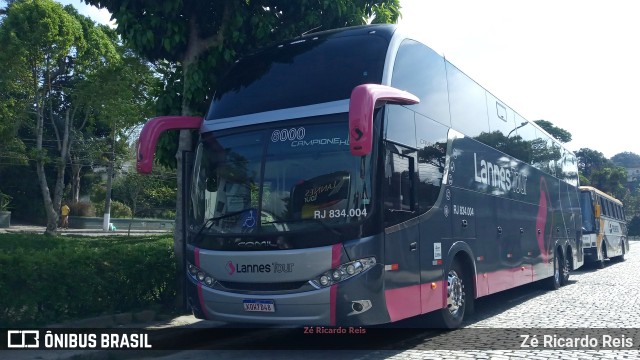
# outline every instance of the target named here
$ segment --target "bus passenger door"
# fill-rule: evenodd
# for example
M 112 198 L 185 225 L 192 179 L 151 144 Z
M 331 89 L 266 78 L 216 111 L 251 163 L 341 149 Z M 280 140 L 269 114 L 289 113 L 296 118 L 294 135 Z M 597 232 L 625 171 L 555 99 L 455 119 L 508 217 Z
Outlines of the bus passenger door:
M 415 189 L 415 181 L 414 158 L 394 145 L 388 145 L 385 155 L 385 175 L 383 182 L 385 236 L 385 297 L 391 321 L 394 321 L 421 314 L 420 301 L 419 227 L 416 218 Z

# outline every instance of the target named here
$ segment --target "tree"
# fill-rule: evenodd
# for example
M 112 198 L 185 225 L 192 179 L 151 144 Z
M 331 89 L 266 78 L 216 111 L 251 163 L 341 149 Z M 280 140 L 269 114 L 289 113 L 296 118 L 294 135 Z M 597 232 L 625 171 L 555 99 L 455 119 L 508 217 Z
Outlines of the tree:
M 88 4 L 107 8 L 117 21 L 117 30 L 133 48 L 152 61 L 165 60 L 179 65 L 182 76 L 182 87 L 179 92 L 181 115 L 203 115 L 219 78 L 237 56 L 266 43 L 293 37 L 316 28 L 327 29 L 362 24 L 374 16 L 375 23 L 395 22 L 399 15 L 399 0 L 336 0 L 332 1 L 302 0 L 294 2 L 287 0 L 237 1 L 198 1 L 194 0 L 151 2 L 144 3 L 122 0 L 83 0 Z M 179 269 L 185 268 L 182 263 L 182 190 L 184 185 L 179 175 L 176 208 L 176 218 L 174 250 L 179 263 Z M 178 175 L 182 172 L 182 152 L 192 150 L 192 133 L 181 130 L 176 158 Z
M 559 141 L 563 143 L 567 143 L 571 141 L 572 137 L 571 133 L 566 130 L 561 128 L 554 125 L 550 122 L 545 120 L 535 120 L 534 122 L 552 136 Z
M 119 47 L 120 54 L 119 59 L 98 69 L 87 76 L 87 80 L 78 86 L 76 93 L 79 102 L 85 105 L 90 109 L 98 124 L 109 131 L 103 134 L 108 156 L 108 172 L 104 214 L 104 227 L 107 231 L 110 215 L 111 191 L 116 153 L 126 154 L 126 147 L 130 134 L 126 132 L 142 122 L 152 114 L 151 90 L 158 85 L 158 81 L 154 77 L 148 65 L 124 47 Z M 74 182 L 79 183 L 79 171 L 77 165 L 74 169 Z
M 628 230 L 628 236 L 633 236 L 635 237 L 640 236 L 640 216 L 634 216 L 630 222 L 629 221 Z
M 636 154 L 632 152 L 624 152 L 614 155 L 610 160 L 615 164 L 627 168 L 640 168 L 640 155 Z
M 58 138 L 57 146 L 59 155 L 56 160 L 57 175 L 53 199 L 47 183 L 44 166 L 50 160 L 43 148 L 44 122 L 47 117 L 46 111 L 53 112 L 53 102 L 46 102 L 54 92 L 53 83 L 67 65 L 72 53 L 81 53 L 85 46 L 80 24 L 58 4 L 48 0 L 36 0 L 32 1 L 17 1 L 9 7 L 0 29 L 0 46 L 3 50 L 0 61 L 17 67 L 22 76 L 19 80 L 24 84 L 24 93 L 32 107 L 36 122 L 36 149 L 32 155 L 36 162 L 36 169 L 44 202 L 47 220 L 46 234 L 55 233 L 63 188 L 64 172 L 68 150 L 70 121 L 69 112 L 63 119 L 48 117 Z M 8 59 L 14 57 L 13 61 Z
M 590 179 L 593 172 L 604 168 L 612 166 L 611 162 L 601 152 L 587 148 L 582 148 L 576 152 L 576 154 L 578 161 L 578 166 L 580 174 L 584 176 L 585 178 Z
M 118 35 L 107 27 L 95 24 L 92 20 L 81 15 L 71 6 L 64 7 L 50 0 L 18 0 L 9 7 L 5 18 L 0 26 L 0 47 L 7 50 L 0 54 L 4 72 L 0 77 L 0 88 L 12 90 L 11 97 L 20 100 L 9 104 L 0 97 L 0 115 L 5 107 L 11 110 L 10 116 L 19 115 L 25 119 L 23 123 L 35 122 L 36 147 L 29 155 L 35 161 L 40 190 L 44 201 L 47 224 L 46 232 L 52 234 L 56 231 L 58 214 L 65 186 L 65 172 L 67 165 L 71 161 L 73 197 L 77 201 L 80 185 L 79 176 L 82 166 L 92 162 L 102 152 L 100 139 L 112 139 L 114 135 L 125 136 L 118 129 L 133 126 L 132 120 L 139 121 L 149 114 L 149 84 L 155 82 L 147 64 L 134 57 L 132 53 L 118 44 Z M 53 192 L 49 190 L 48 173 L 44 167 L 55 167 L 55 181 Z
M 591 185 L 606 193 L 610 194 L 619 199 L 624 199 L 628 192 L 626 185 L 627 173 L 625 169 L 621 167 L 608 167 L 594 171 L 593 172 L 590 179 Z

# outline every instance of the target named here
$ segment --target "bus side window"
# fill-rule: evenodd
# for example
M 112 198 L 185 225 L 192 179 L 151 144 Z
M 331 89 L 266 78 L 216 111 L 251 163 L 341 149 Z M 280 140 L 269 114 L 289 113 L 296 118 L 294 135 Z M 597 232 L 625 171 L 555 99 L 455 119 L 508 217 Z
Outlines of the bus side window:
M 456 129 L 464 134 L 474 138 L 486 133 L 490 133 L 489 126 L 488 113 L 486 97 L 486 91 L 473 80 L 450 63 L 446 61 L 447 80 L 449 87 L 451 121 L 452 127 Z
M 446 160 L 448 128 L 422 115 L 416 114 L 415 120 L 416 128 L 416 137 L 418 142 L 417 161 L 417 173 L 419 180 L 416 184 L 416 195 L 420 213 L 424 213 L 433 207 L 439 196 L 442 183 Z
M 612 218 L 616 218 L 615 211 L 615 207 L 614 209 L 615 204 L 610 200 L 608 202 L 610 210 L 610 215 Z
M 533 160 L 533 150 L 534 144 L 537 138 L 536 130 L 534 126 L 518 114 L 515 114 L 515 121 L 517 125 L 515 134 L 509 137 L 518 136 L 517 140 L 521 141 L 522 148 L 519 152 L 517 158 L 526 163 L 532 164 Z
M 385 156 L 385 177 L 383 185 L 385 216 L 385 226 L 390 226 L 408 220 L 412 215 L 415 209 L 413 184 L 415 175 L 413 158 L 389 150 L 397 146 L 389 143 Z
M 410 109 L 445 125 L 450 126 L 449 109 L 449 102 L 444 59 L 428 47 L 416 41 L 406 39 L 399 46 L 394 65 L 393 74 L 391 81 L 391 86 L 407 91 L 419 97 L 420 103 L 406 107 Z

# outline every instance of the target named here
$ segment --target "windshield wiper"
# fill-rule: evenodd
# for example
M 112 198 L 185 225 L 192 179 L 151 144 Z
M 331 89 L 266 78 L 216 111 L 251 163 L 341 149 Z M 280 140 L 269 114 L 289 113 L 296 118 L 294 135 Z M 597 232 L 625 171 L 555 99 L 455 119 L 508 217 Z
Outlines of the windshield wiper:
M 335 229 L 331 227 L 319 219 L 311 218 L 302 218 L 300 219 L 278 220 L 267 222 L 262 223 L 262 225 L 268 224 L 283 223 L 293 223 L 300 222 L 311 221 L 315 222 L 320 225 L 325 229 L 331 232 L 341 238 L 342 237 L 342 233 Z
M 240 210 L 228 213 L 223 215 L 210 218 L 205 221 L 202 226 L 198 232 L 195 236 L 193 242 L 197 243 L 201 241 L 201 237 L 204 230 L 209 230 L 214 223 L 219 220 L 230 217 L 236 216 L 248 211 L 255 210 L 252 206 L 251 208 L 247 208 Z

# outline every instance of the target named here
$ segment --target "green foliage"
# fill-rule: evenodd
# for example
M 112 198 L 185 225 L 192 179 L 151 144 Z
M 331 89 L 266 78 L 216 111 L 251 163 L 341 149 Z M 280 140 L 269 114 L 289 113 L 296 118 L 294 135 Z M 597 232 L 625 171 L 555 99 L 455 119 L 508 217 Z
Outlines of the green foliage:
M 176 185 L 175 172 L 168 170 L 164 170 L 160 168 L 152 175 L 143 175 L 131 172 L 118 177 L 114 180 L 112 198 L 120 201 L 131 209 L 133 216 L 137 217 L 158 218 L 170 218 L 175 208 L 176 190 Z
M 603 168 L 612 166 L 611 162 L 601 152 L 587 148 L 582 148 L 576 152 L 576 154 L 578 161 L 578 166 L 580 173 L 588 179 L 590 179 L 593 172 L 603 169 Z
M 133 215 L 132 211 L 130 207 L 121 202 L 116 200 L 112 200 L 111 203 L 111 210 L 114 218 L 131 218 Z
M 625 168 L 613 166 L 597 170 L 592 172 L 590 179 L 591 186 L 595 187 L 606 193 L 610 194 L 619 199 L 623 199 L 628 191 L 626 187 L 627 181 L 627 174 Z
M 128 154 L 128 140 L 131 128 L 143 122 L 153 114 L 154 88 L 160 84 L 148 64 L 122 45 L 117 33 L 108 27 L 96 24 L 89 18 L 79 14 L 72 6 L 64 6 L 51 0 L 17 0 L 11 4 L 0 26 L 0 60 L 2 67 L 0 74 L 0 174 L 0 188 L 4 189 L 11 185 L 12 179 L 4 176 L 6 165 L 26 165 L 29 160 L 41 162 L 44 166 L 43 186 L 37 181 L 41 175 L 21 177 L 22 181 L 35 182 L 35 187 L 17 183 L 9 190 L 16 200 L 17 217 L 31 221 L 45 216 L 45 212 L 32 205 L 54 207 L 46 215 L 49 219 L 59 205 L 62 191 L 69 177 L 62 177 L 66 164 L 71 163 L 73 188 L 80 189 L 81 178 L 91 166 L 105 161 L 113 152 L 119 160 Z M 62 146 L 65 134 L 69 135 L 69 159 Z M 35 140 L 42 133 L 43 147 L 38 147 Z M 50 201 L 41 201 L 43 192 Z M 24 200 L 24 196 L 30 196 L 31 201 Z M 115 136 L 115 147 L 110 147 Z
M 36 172 L 33 167 L 23 166 L 8 166 L 4 167 L 0 167 L 0 187 L 5 194 L 12 196 L 12 203 L 11 207 L 12 215 L 12 222 L 19 222 L 35 224 L 43 224 L 45 217 L 43 203 L 38 184 Z M 45 170 L 49 175 L 51 169 L 45 166 Z
M 56 2 L 47 0 L 26 0 L 15 2 L 9 9 L 0 29 L 0 43 L 4 44 L 3 53 L 16 58 L 21 58 L 30 60 L 25 65 L 36 69 L 47 61 L 57 61 L 68 55 L 72 47 L 76 47 L 76 50 L 82 51 L 86 45 L 82 37 L 82 29 L 80 24 Z
M 10 210 L 10 206 L 12 198 L 12 197 L 8 195 L 1 192 L 0 193 L 0 211 L 5 211 Z
M 82 201 L 74 204 L 69 204 L 70 210 L 70 215 L 75 216 L 85 216 L 92 217 L 96 216 L 96 209 L 91 202 L 86 202 Z
M 629 223 L 628 226 L 628 236 L 640 236 L 640 216 L 635 215 Z
M 123 203 L 117 200 L 111 199 L 110 218 L 132 218 L 132 211 L 130 207 Z M 95 207 L 97 210 L 97 214 L 101 216 L 104 209 L 104 200 L 95 203 Z
M 636 154 L 632 152 L 624 152 L 614 155 L 610 160 L 616 165 L 628 168 L 640 168 L 640 155 Z
M 307 31 L 318 28 L 322 30 L 363 24 L 375 16 L 374 22 L 396 22 L 400 14 L 400 0 L 339 0 L 329 1 L 303 0 L 292 2 L 288 0 L 208 2 L 188 1 L 178 1 L 146 2 L 142 7 L 138 3 L 119 0 L 83 0 L 89 4 L 107 8 L 117 21 L 117 30 L 130 46 L 155 64 L 164 86 L 157 97 L 157 113 L 162 115 L 179 114 L 184 115 L 205 114 L 219 79 L 238 57 L 266 44 L 298 36 Z M 160 163 L 174 167 L 177 136 L 164 136 L 158 145 L 158 156 Z
M 0 234 L 0 323 L 4 326 L 34 326 L 84 318 L 107 313 L 116 313 L 142 309 L 158 304 L 170 309 L 177 293 L 173 285 L 176 272 L 171 237 L 102 237 L 96 238 L 52 237 L 37 235 Z
M 592 186 L 612 195 L 622 201 L 625 207 L 625 213 L 628 218 L 640 212 L 640 193 L 638 190 L 638 181 L 634 181 L 628 182 L 627 170 L 623 166 L 633 167 L 637 160 L 640 160 L 640 156 L 629 152 L 620 153 L 613 157 L 612 160 L 607 159 L 601 152 L 587 148 L 583 148 L 576 152 L 580 174 L 580 184 Z
M 534 122 L 552 136 L 559 141 L 563 143 L 567 143 L 571 141 L 572 137 L 571 133 L 566 130 L 561 128 L 554 125 L 550 122 L 545 120 L 536 120 Z

